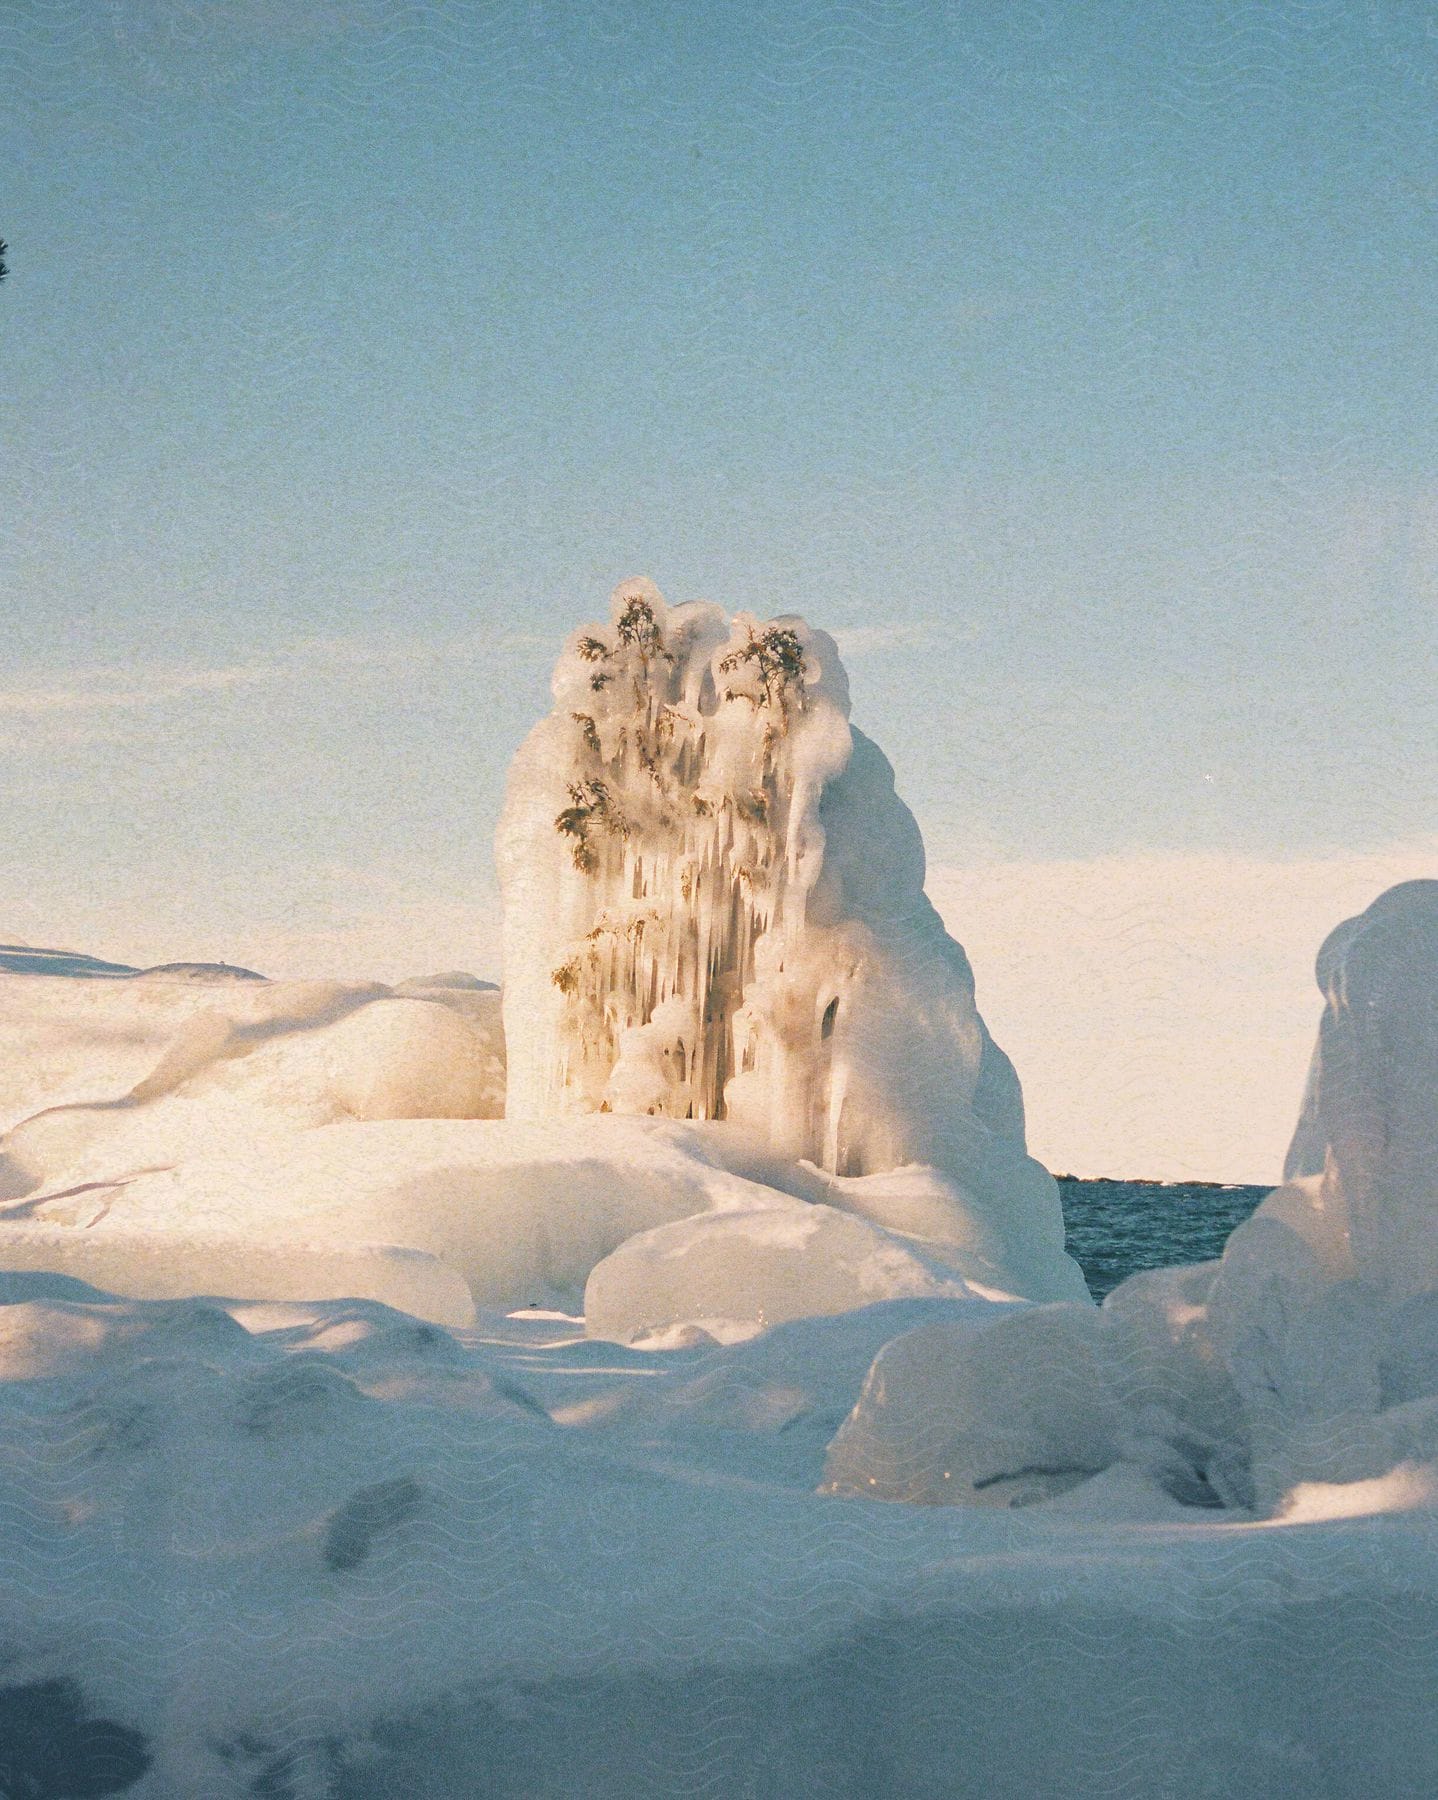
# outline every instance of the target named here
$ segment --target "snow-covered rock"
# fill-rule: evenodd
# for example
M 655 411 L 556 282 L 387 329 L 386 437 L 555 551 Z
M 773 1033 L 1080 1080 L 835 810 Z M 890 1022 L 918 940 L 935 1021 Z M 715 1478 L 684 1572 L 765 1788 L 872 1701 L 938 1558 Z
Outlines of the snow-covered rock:
M 1097 1309 L 1063 1304 L 1020 1310 L 975 1331 L 968 1325 L 934 1324 L 901 1336 L 883 1349 L 868 1375 L 860 1401 L 831 1446 L 824 1477 L 827 1492 L 935 1504 L 1022 1506 L 1066 1492 L 1118 1460 L 1121 1416 L 1102 1367 L 1104 1335 Z

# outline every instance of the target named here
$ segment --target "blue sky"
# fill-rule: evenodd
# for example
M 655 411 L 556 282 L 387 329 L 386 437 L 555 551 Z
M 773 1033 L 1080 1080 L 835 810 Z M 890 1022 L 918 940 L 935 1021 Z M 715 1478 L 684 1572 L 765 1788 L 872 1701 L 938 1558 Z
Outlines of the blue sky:
M 1438 14 L 1410 0 L 1125 4 L 404 4 L 399 0 L 20 0 L 0 18 L 0 223 L 13 273 L 0 293 L 6 400 L 0 447 L 0 795 L 13 850 L 0 880 L 0 929 L 119 956 L 253 955 L 271 962 L 494 963 L 489 845 L 509 755 L 544 703 L 553 647 L 624 575 L 649 573 L 669 595 L 805 615 L 845 635 L 858 719 L 887 749 L 942 870 L 1230 855 L 1250 866 L 1428 854 L 1438 782 L 1435 216 Z

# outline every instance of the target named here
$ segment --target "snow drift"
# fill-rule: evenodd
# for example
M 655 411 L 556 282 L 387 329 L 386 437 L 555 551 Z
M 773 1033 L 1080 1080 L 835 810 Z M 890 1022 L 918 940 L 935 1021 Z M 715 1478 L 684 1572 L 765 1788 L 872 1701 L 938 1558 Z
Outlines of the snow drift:
M 456 976 L 367 988 L 336 983 L 234 984 L 199 1000 L 190 983 L 138 985 L 21 975 L 0 979 L 0 1021 L 37 1046 L 66 1100 L 32 1114 L 0 1139 L 0 1264 L 11 1269 L 54 1270 L 136 1298 L 173 1299 L 200 1293 L 283 1300 L 358 1298 L 384 1302 L 440 1324 L 465 1325 L 478 1307 L 586 1310 L 594 1333 L 626 1342 L 692 1323 L 711 1333 L 739 1337 L 787 1318 L 902 1297 L 960 1296 L 1005 1287 L 1013 1278 L 975 1228 L 971 1206 L 937 1170 L 843 1179 L 786 1159 L 731 1123 L 592 1115 L 526 1123 L 481 1116 L 499 1111 L 503 1064 L 496 992 Z
M 1219 1263 L 1135 1275 L 1112 1292 L 1101 1311 L 1063 1304 L 1024 1311 L 971 1340 L 938 1327 L 885 1347 L 828 1458 L 828 1491 L 967 1504 L 1015 1504 L 1067 1495 L 1107 1471 L 1096 1505 L 1125 1471 L 1163 1501 L 1272 1516 L 1406 1509 L 1438 1500 L 1438 881 L 1412 881 L 1392 889 L 1330 935 L 1319 953 L 1316 976 L 1325 1001 L 1308 1090 L 1281 1185 L 1233 1235 Z
M 50 1797 L 123 1791 L 143 1800 L 293 1795 L 298 1800 L 467 1800 L 477 1793 L 531 1800 L 664 1800 L 685 1793 L 921 1798 L 962 1795 L 1354 1796 L 1434 1792 L 1437 1563 L 1421 1514 L 1383 1523 L 1331 1514 L 1295 1529 L 1253 1530 L 1171 1503 L 1173 1517 L 1135 1531 L 1111 1490 L 1104 1513 L 862 1505 L 815 1494 L 829 1440 L 881 1343 L 915 1328 L 989 1340 L 993 1302 L 905 1301 L 779 1326 L 745 1343 L 628 1350 L 586 1339 L 576 1321 L 487 1316 L 451 1332 L 364 1301 L 257 1304 L 119 1301 L 52 1275 L 0 1277 L 0 1503 L 11 1559 L 0 1587 L 0 1768 L 8 1791 Z
M 430 975 L 399 984 L 272 981 L 217 965 L 182 964 L 143 972 L 119 968 L 119 975 L 93 978 L 94 958 L 26 952 L 26 969 L 0 970 L 0 1022 L 7 1054 L 0 1062 L 0 1131 L 37 1113 L 221 1092 L 250 1101 L 252 1109 L 306 1122 L 350 1116 L 498 1116 L 504 1108 L 504 1055 L 498 989 L 470 976 Z

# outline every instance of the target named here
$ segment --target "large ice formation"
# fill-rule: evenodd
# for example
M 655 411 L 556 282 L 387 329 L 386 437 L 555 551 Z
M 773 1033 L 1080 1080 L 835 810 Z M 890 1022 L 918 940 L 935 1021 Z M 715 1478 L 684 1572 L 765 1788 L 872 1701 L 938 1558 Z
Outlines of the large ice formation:
M 845 680 L 831 641 L 797 620 L 729 622 L 714 606 L 667 607 L 645 583 L 616 594 L 613 626 L 577 633 L 554 677 L 558 705 L 519 752 L 500 835 L 509 974 L 501 1042 L 498 993 L 466 977 L 434 977 L 397 986 L 197 979 L 28 953 L 0 979 L 0 1026 L 22 1051 L 1 1074 L 0 1264 L 61 1272 L 143 1299 L 209 1292 L 256 1299 L 365 1297 L 458 1325 L 479 1306 L 584 1308 L 594 1333 L 633 1343 L 691 1327 L 733 1339 L 788 1319 L 893 1300 L 1004 1294 L 1051 1301 L 1085 1294 L 1081 1274 L 1065 1254 L 1056 1184 L 1026 1153 L 1018 1079 L 978 1018 L 970 968 L 923 894 L 923 846 L 882 755 L 848 724 Z
M 791 615 L 766 623 L 701 602 L 669 608 L 650 583 L 634 580 L 615 590 L 610 624 L 575 632 L 553 674 L 554 709 L 519 750 L 496 845 L 504 894 L 507 1117 L 522 1120 L 602 1110 L 734 1123 L 778 1155 L 851 1179 L 916 1164 L 942 1171 L 961 1192 L 964 1222 L 943 1234 L 1033 1297 L 1075 1291 L 1054 1182 L 1026 1153 L 1020 1084 L 977 1013 L 971 968 L 924 894 L 924 846 L 881 751 L 848 723 L 848 684 L 832 639 Z
M 1101 1313 L 1067 1304 L 1025 1310 L 975 1336 L 940 1325 L 895 1341 L 876 1360 L 858 1404 L 831 1449 L 826 1479 L 831 1492 L 973 1504 L 1010 1504 L 1054 1497 L 1103 1476 L 1094 1497 L 1136 1479 L 1174 1503 L 1262 1512 L 1373 1511 L 1438 1501 L 1438 881 L 1412 881 L 1393 888 L 1326 939 L 1316 967 L 1325 1002 L 1308 1089 L 1282 1184 L 1234 1234 L 1220 1262 L 1134 1275 L 1108 1296 Z

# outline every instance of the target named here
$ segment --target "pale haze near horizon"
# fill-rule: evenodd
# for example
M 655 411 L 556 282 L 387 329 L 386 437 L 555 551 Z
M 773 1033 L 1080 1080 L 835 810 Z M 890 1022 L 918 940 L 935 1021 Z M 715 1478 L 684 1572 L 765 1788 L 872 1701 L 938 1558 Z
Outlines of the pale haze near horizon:
M 1438 489 L 1434 476 L 1434 50 L 1423 7 L 1126 7 L 740 6 L 717 18 L 609 9 L 148 1 L 102 9 L 19 4 L 0 36 L 7 92 L 0 341 L 6 360 L 0 790 L 12 844 L 0 875 L 0 934 L 136 962 L 222 957 L 273 973 L 395 977 L 455 966 L 499 973 L 491 840 L 508 758 L 540 712 L 557 644 L 625 575 L 649 573 L 671 597 L 804 615 L 841 637 L 861 726 L 883 746 L 926 835 L 933 896 L 975 964 L 982 1010 L 1023 1076 L 1035 1153 L 1076 1173 L 1276 1179 L 1319 1010 L 1311 963 L 1323 933 L 1395 880 L 1436 873 Z

